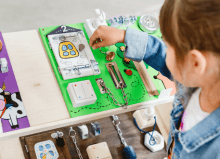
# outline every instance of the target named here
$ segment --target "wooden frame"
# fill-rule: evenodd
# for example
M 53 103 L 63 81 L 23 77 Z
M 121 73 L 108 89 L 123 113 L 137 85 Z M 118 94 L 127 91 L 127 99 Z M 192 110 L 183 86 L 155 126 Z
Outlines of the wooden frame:
M 36 126 L 11 132 L 0 134 L 0 141 L 6 140 L 9 139 L 32 134 L 50 130 L 53 129 L 71 125 L 72 124 L 76 124 L 89 121 L 92 120 L 94 120 L 102 118 L 109 116 L 118 114 L 145 108 L 153 105 L 155 106 L 164 104 L 169 103 L 173 101 L 173 96 L 170 97 L 166 99 L 159 99 L 142 103 L 134 105 L 128 107 L 128 109 L 117 108 L 115 109 L 97 113 L 87 115 L 74 118 L 71 118 L 59 121 L 49 123 Z M 166 131 L 161 130 L 163 136 L 166 136 L 169 135 L 164 132 Z M 159 123 L 158 127 L 160 125 Z

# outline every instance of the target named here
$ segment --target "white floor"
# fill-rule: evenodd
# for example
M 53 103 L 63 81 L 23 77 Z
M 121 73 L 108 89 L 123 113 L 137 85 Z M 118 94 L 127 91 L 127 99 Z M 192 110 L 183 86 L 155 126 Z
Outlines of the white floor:
M 39 27 L 43 27 L 59 25 L 64 24 L 70 24 L 84 22 L 86 19 L 94 17 L 94 9 L 98 8 L 104 11 L 111 16 L 119 15 L 123 15 L 127 16 L 132 15 L 140 16 L 144 14 L 150 14 L 158 18 L 160 9 L 164 1 L 165 0 L 13 0 L 15 1 L 9 0 L 0 0 L 0 31 L 4 33 L 9 32 L 21 31 L 28 30 L 38 29 Z

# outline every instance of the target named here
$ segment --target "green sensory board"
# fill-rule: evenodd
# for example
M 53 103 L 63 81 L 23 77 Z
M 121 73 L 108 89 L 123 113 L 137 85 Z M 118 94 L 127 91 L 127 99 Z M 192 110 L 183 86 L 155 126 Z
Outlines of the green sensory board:
M 101 94 L 95 79 L 99 78 L 103 79 L 106 85 L 111 91 L 115 97 L 120 103 L 124 103 L 122 94 L 121 89 L 116 89 L 114 84 L 106 67 L 105 64 L 109 62 L 105 58 L 106 55 L 101 53 L 99 49 L 94 50 L 91 48 L 93 54 L 95 58 L 98 63 L 101 74 L 97 75 L 90 76 L 72 79 L 67 80 L 63 80 L 62 76 L 58 70 L 58 65 L 52 50 L 51 50 L 49 45 L 49 41 L 46 35 L 54 30 L 60 26 L 52 26 L 50 27 L 43 27 L 39 29 L 40 34 L 55 75 L 57 80 L 64 99 L 68 110 L 71 117 L 76 117 L 94 113 L 112 109 L 119 107 L 114 105 L 112 99 L 106 94 Z M 154 100 L 158 98 L 158 96 L 154 96 L 150 97 L 138 73 L 135 68 L 136 67 L 126 65 L 122 57 L 118 55 L 119 47 L 115 46 L 110 46 L 110 51 L 114 51 L 116 53 L 116 57 L 110 62 L 115 61 L 116 62 L 124 80 L 127 86 L 124 90 L 128 97 L 128 108 L 130 104 L 131 105 L 147 101 Z M 67 90 L 68 83 L 79 82 L 77 81 L 90 80 L 98 100 L 93 104 L 75 108 L 73 106 Z M 154 70 L 151 66 L 146 65 L 148 71 L 152 79 L 152 80 L 158 91 L 159 94 L 165 88 L 161 80 L 155 79 L 152 77 L 158 75 L 158 71 Z M 65 25 L 73 28 L 80 29 L 84 32 L 88 42 L 90 41 L 84 28 L 84 24 L 82 23 L 75 24 Z M 124 69 L 131 69 L 133 73 L 131 77 L 124 73 Z M 140 30 L 137 23 L 140 17 L 138 17 L 136 23 L 128 27 L 134 28 Z M 162 36 L 159 28 L 156 33 L 152 34 L 153 35 L 160 38 Z M 122 29 L 127 29 L 124 27 L 119 27 Z

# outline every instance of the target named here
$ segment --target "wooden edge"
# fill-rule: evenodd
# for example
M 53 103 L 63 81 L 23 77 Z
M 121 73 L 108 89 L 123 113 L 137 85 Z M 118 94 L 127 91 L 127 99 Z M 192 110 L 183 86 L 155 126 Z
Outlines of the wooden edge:
M 72 125 L 90 121 L 93 120 L 95 120 L 109 116 L 123 113 L 133 111 L 138 109 L 142 109 L 150 106 L 161 105 L 161 104 L 173 102 L 174 96 L 170 96 L 170 97 L 154 100 L 141 103 L 132 105 L 129 106 L 128 109 L 118 108 L 106 111 L 95 113 L 87 115 L 74 118 L 65 119 L 60 121 L 53 122 L 35 126 L 27 128 L 14 131 L 0 134 L 0 141 L 15 138 L 41 132 L 47 131 L 49 130 L 58 128 Z
M 158 109 L 155 105 L 155 111 L 157 115 L 157 124 L 161 133 L 164 138 L 166 145 L 167 143 L 169 132 L 169 128 L 168 128 L 164 125 L 163 120 L 161 116 L 162 114 L 161 115 L 157 109 Z
M 26 145 L 25 140 L 25 139 L 26 138 L 22 137 L 20 138 L 19 138 L 21 146 L 23 151 L 23 156 L 24 154 L 25 159 L 30 159 L 29 153 L 27 151 L 25 145 Z

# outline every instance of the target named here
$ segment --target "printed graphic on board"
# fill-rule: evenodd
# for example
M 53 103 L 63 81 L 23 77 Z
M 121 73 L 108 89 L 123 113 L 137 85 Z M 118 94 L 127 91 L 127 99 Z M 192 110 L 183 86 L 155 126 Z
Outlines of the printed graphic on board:
M 30 127 L 30 125 L 28 119 L 22 100 L 18 87 L 10 61 L 5 45 L 3 39 L 1 32 L 0 33 L 0 38 L 2 46 L 0 50 L 0 133 L 7 132 L 19 129 Z

